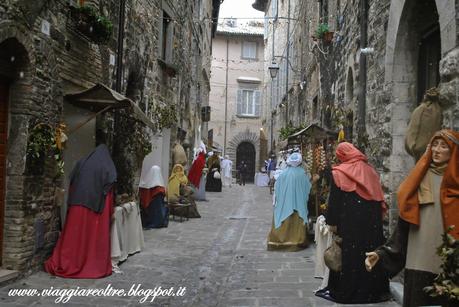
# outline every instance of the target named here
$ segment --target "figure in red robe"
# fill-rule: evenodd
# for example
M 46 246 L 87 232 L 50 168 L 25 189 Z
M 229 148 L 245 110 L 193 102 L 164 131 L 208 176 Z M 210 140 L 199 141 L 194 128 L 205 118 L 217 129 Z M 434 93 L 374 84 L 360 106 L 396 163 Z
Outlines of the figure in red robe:
M 104 145 L 99 145 L 94 151 L 77 163 L 71 174 L 68 201 L 68 210 L 65 225 L 51 256 L 45 263 L 45 270 L 52 275 L 68 278 L 99 278 L 111 275 L 112 271 L 110 247 L 110 224 L 113 207 L 113 194 L 112 187 L 117 177 L 116 169 L 109 153 L 108 148 Z
M 205 145 L 201 142 L 200 148 L 198 149 L 198 153 L 189 171 L 188 176 L 189 182 L 193 184 L 196 188 L 197 189 L 199 189 L 202 172 L 206 164 L 206 152 Z

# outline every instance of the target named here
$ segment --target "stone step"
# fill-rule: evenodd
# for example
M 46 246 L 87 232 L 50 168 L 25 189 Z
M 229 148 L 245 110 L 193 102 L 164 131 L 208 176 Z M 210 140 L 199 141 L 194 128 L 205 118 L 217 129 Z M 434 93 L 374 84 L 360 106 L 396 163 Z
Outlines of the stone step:
M 19 276 L 19 272 L 15 270 L 9 270 L 0 268 L 0 284 L 4 283 L 13 279 Z
M 400 304 L 403 304 L 403 286 L 401 283 L 397 282 L 390 282 L 390 289 L 391 293 L 394 298 L 394 300 Z

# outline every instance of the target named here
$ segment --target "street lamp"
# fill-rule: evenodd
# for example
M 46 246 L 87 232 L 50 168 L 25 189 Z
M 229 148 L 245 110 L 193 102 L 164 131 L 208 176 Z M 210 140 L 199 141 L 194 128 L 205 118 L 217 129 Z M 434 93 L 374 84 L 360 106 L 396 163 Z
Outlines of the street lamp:
M 269 67 L 268 67 L 272 82 L 271 83 L 271 108 L 273 107 L 273 103 L 274 87 L 273 83 L 278 73 L 279 69 L 279 65 L 275 62 L 274 57 L 271 64 Z M 273 142 L 273 116 L 272 111 L 271 113 L 270 131 L 271 141 L 271 145 L 270 143 L 271 154 L 274 153 Z
M 279 65 L 273 60 L 270 66 L 268 67 L 270 75 L 272 79 L 276 78 L 277 75 L 279 70 Z

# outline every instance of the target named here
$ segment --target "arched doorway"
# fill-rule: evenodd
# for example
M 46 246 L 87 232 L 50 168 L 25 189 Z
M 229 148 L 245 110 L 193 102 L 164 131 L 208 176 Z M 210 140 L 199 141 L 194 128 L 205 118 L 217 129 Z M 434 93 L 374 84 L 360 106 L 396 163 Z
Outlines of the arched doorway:
M 392 3 L 387 33 L 386 62 L 386 83 L 392 85 L 391 92 L 391 99 L 393 103 L 391 107 L 391 123 L 392 145 L 390 173 L 392 178 L 390 190 L 395 191 L 402 180 L 413 166 L 414 161 L 405 150 L 403 145 L 407 126 L 412 112 L 419 103 L 425 91 L 430 87 L 438 85 L 439 79 L 439 64 L 442 44 L 440 36 L 440 30 L 439 16 L 435 0 L 418 1 L 414 0 L 406 0 L 396 5 Z M 399 6 L 403 5 L 402 11 Z
M 3 256 L 3 251 L 4 241 L 3 243 L 5 216 L 6 190 L 8 147 L 8 135 L 9 107 L 11 100 L 16 101 L 20 101 L 24 98 L 23 95 L 25 85 L 31 81 L 27 80 L 29 60 L 24 46 L 15 38 L 8 38 L 0 43 L 0 265 L 2 264 Z
M 255 171 L 255 165 L 256 153 L 255 148 L 253 144 L 249 142 L 242 142 L 238 145 L 236 155 L 236 165 L 239 166 L 242 161 L 246 162 L 248 167 L 247 182 L 252 182 L 254 181 Z

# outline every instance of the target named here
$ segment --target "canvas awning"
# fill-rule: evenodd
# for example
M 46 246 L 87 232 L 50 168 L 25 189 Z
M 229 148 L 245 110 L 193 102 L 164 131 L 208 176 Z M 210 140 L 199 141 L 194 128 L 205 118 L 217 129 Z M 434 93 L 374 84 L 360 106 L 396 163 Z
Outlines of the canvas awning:
M 152 122 L 139 107 L 135 102 L 128 98 L 102 84 L 98 83 L 90 88 L 80 92 L 65 95 L 65 97 L 69 102 L 78 107 L 84 108 L 96 113 L 113 109 L 127 108 L 131 110 L 135 119 L 140 121 L 153 130 L 154 126 Z
M 295 139 L 298 137 L 304 135 L 302 136 L 312 137 L 316 139 L 324 139 L 328 137 L 333 137 L 337 135 L 336 133 L 329 130 L 321 127 L 316 124 L 312 124 L 307 127 L 289 136 L 288 139 L 290 141 Z

